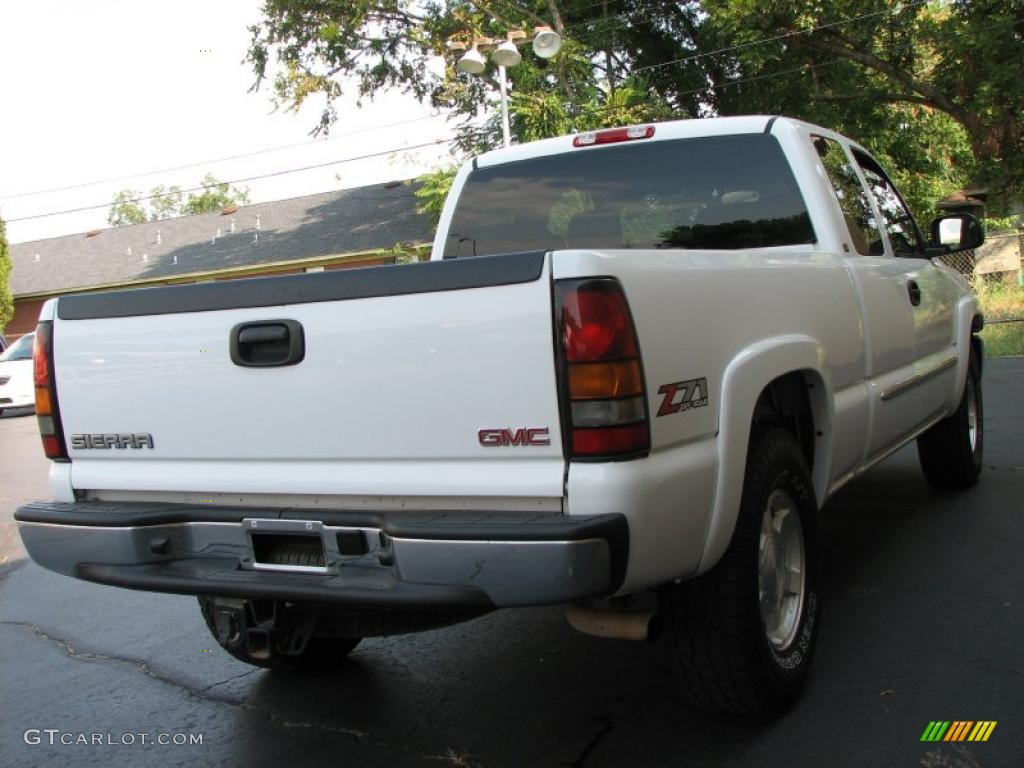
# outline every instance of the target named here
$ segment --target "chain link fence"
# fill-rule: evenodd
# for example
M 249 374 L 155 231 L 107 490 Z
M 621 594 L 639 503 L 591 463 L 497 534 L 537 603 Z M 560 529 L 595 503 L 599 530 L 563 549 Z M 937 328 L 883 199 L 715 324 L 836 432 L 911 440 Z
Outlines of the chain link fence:
M 957 252 L 938 257 L 938 260 L 968 277 L 974 277 L 975 275 L 996 277 L 1000 275 L 1015 274 L 1021 271 L 1021 255 L 1024 251 L 1024 232 L 993 233 L 987 237 L 984 245 L 977 249 Z
M 973 276 L 976 262 L 975 250 L 967 250 L 936 257 L 936 260 L 969 277 Z

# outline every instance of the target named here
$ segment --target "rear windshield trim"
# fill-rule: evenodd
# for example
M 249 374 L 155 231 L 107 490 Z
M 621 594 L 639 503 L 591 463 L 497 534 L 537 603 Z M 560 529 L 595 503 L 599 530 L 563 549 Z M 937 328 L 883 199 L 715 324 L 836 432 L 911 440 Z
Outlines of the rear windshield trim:
M 526 283 L 538 280 L 542 274 L 546 252 L 536 251 L 464 259 L 336 270 L 328 272 L 230 280 L 216 282 L 146 288 L 64 296 L 58 300 L 57 315 L 60 320 L 81 320 L 185 313 L 349 300 L 488 287 Z

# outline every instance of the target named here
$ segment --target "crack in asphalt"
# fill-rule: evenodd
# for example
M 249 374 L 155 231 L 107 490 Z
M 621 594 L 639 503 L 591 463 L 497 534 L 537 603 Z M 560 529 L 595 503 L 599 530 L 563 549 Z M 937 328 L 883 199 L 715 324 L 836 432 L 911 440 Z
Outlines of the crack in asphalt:
M 260 671 L 259 669 L 254 669 L 252 670 L 248 670 L 228 678 L 224 680 L 213 683 L 201 689 L 196 689 L 195 693 L 199 694 L 203 694 L 209 691 L 213 688 L 223 685 L 238 679 L 252 675 Z
M 570 762 L 564 762 L 560 764 L 566 768 L 582 768 L 586 760 L 602 740 L 613 730 L 614 724 L 611 719 L 603 716 L 590 716 L 602 724 L 598 731 L 594 734 L 576 758 Z
M 442 755 L 423 754 L 409 746 L 371 738 L 369 734 L 352 728 L 324 723 L 287 719 L 270 709 L 247 700 L 238 701 L 227 697 L 209 694 L 212 689 L 238 679 L 263 671 L 259 669 L 249 670 L 201 688 L 194 688 L 175 678 L 155 672 L 146 662 L 128 657 L 106 655 L 101 653 L 78 650 L 72 646 L 69 640 L 55 636 L 30 622 L 11 620 L 0 620 L 0 625 L 26 629 L 32 632 L 35 636 L 55 644 L 69 657 L 77 660 L 121 663 L 134 667 L 149 677 L 179 690 L 189 697 L 226 705 L 258 715 L 280 728 L 314 730 L 325 733 L 346 736 L 359 743 L 374 747 L 395 749 L 428 760 L 442 759 L 454 765 L 477 765 L 462 760 L 469 754 L 449 749 Z
M 88 661 L 108 661 L 126 664 L 134 667 L 149 677 L 183 691 L 187 695 L 220 703 L 237 705 L 237 702 L 221 697 L 204 695 L 211 689 L 240 677 L 260 671 L 253 670 L 219 681 L 200 689 L 191 687 L 181 681 L 169 676 L 161 674 L 152 669 L 146 662 L 128 657 L 107 655 L 96 652 L 78 650 L 67 639 L 54 636 L 38 626 L 29 622 L 13 620 L 0 620 L 0 625 L 16 627 L 29 630 L 37 636 L 59 646 L 69 658 Z

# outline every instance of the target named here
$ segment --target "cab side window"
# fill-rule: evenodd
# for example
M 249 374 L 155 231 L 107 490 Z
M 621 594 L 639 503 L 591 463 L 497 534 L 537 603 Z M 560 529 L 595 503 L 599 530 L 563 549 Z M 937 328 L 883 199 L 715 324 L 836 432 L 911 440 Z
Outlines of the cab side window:
M 884 243 L 872 208 L 863 186 L 842 146 L 834 140 L 814 135 L 813 143 L 830 180 L 855 248 L 860 255 L 882 255 L 884 251 Z
M 921 252 L 921 241 L 918 230 L 911 214 L 893 185 L 879 165 L 873 159 L 862 153 L 854 150 L 854 157 L 864 173 L 870 192 L 874 196 L 893 250 L 896 256 L 918 256 Z

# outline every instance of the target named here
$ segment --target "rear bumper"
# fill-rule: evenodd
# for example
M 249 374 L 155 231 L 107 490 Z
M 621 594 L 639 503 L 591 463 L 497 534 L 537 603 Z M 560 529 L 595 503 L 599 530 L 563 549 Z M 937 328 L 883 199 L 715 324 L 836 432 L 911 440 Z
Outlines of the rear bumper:
M 624 515 L 581 516 L 451 512 L 369 514 L 349 511 L 251 508 L 218 508 L 178 504 L 82 502 L 73 503 L 41 502 L 22 506 L 15 515 L 26 550 L 37 563 L 51 570 L 90 581 L 136 589 L 189 594 L 341 604 L 360 608 L 459 609 L 551 604 L 610 594 L 621 585 L 626 569 L 629 532 Z M 277 565 L 258 562 L 252 538 L 261 534 L 277 537 L 296 535 L 323 541 L 323 565 L 314 566 Z

